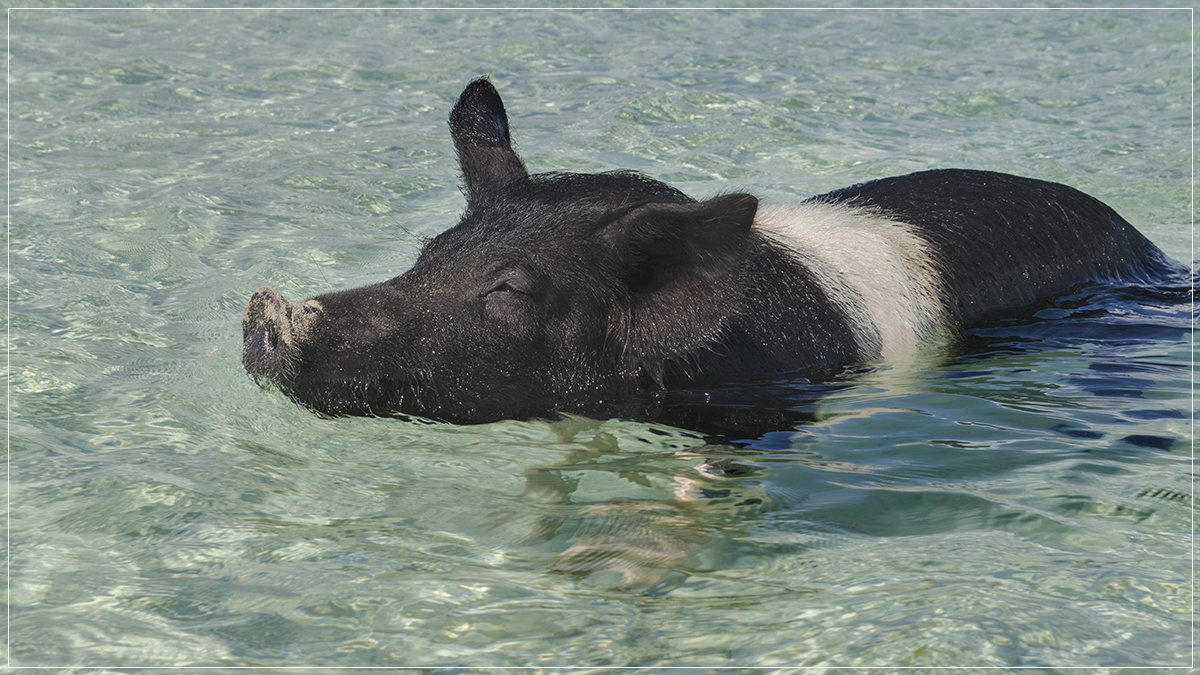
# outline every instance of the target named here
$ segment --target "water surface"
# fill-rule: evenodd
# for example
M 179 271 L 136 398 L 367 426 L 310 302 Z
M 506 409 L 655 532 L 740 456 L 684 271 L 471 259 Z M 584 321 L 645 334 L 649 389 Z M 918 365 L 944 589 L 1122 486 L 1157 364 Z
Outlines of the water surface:
M 253 289 L 270 284 L 292 299 L 387 278 L 409 267 L 425 238 L 452 224 L 463 205 L 445 116 L 465 82 L 489 74 L 505 96 L 518 149 L 532 170 L 640 169 L 700 197 L 746 189 L 776 203 L 895 173 L 946 166 L 1001 170 L 1070 183 L 1108 202 L 1180 262 L 1191 259 L 1189 14 L 1181 11 L 554 11 L 14 10 L 11 14 L 11 628 L 8 660 L 18 666 L 892 666 L 1141 666 L 1191 663 L 1191 389 L 1188 278 L 1164 288 L 1094 288 L 960 334 L 946 334 L 903 363 L 875 364 L 830 384 L 781 383 L 795 418 L 786 426 L 709 443 L 693 429 L 622 420 L 513 421 L 467 428 L 388 419 L 319 419 L 253 382 L 240 370 L 240 312 Z

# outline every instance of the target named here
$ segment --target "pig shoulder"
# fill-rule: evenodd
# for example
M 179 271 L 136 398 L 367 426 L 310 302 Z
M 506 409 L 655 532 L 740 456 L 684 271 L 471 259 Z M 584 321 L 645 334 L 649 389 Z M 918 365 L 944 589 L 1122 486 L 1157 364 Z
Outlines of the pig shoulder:
M 928 243 L 907 224 L 890 217 L 878 209 L 847 204 L 810 201 L 801 204 L 762 207 L 756 217 L 756 228 L 775 244 L 789 251 L 814 278 L 831 302 L 836 305 L 854 328 L 856 341 L 872 356 L 893 356 L 911 349 L 943 323 L 942 283 Z

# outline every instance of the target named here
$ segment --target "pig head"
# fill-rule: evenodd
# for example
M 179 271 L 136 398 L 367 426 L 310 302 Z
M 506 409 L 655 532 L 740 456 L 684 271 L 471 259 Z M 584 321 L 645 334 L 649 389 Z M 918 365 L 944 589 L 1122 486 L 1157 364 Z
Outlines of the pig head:
M 305 407 L 324 415 L 411 415 L 459 423 L 548 415 L 578 401 L 660 385 L 667 369 L 686 369 L 690 356 L 718 339 L 729 316 L 740 304 L 745 284 L 742 268 L 755 242 L 751 230 L 758 203 L 751 195 L 731 194 L 698 203 L 672 187 L 632 172 L 593 174 L 553 173 L 530 175 L 511 145 L 508 122 L 500 97 L 489 82 L 479 79 L 468 86 L 451 112 L 450 123 L 468 203 L 460 222 L 427 243 L 411 270 L 382 283 L 291 302 L 269 286 L 255 291 L 243 315 L 243 366 L 259 383 L 270 383 Z

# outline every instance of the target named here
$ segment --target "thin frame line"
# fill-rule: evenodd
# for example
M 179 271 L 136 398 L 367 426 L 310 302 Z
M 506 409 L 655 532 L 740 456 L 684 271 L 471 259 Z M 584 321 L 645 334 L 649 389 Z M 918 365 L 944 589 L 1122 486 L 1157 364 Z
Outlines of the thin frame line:
M 12 61 L 11 36 L 12 7 L 6 10 L 6 221 L 6 292 L 5 296 L 6 316 L 6 470 L 6 510 L 5 514 L 6 532 L 6 668 L 12 667 L 12 491 L 12 463 L 11 440 L 12 405 L 12 379 L 11 356 L 12 345 L 11 324 L 11 289 L 12 285 L 11 256 L 12 203 L 11 196 L 11 146 L 12 142 L 11 123 L 11 65 Z
M 1195 273 L 1192 268 L 1196 261 L 1196 66 L 1195 7 L 1188 11 L 1188 33 L 1192 46 L 1192 61 L 1190 61 L 1190 120 L 1192 124 L 1192 191 L 1189 201 L 1189 206 L 1192 211 L 1192 249 L 1188 263 L 1189 282 L 1193 292 L 1188 299 L 1192 305 L 1192 339 L 1189 346 L 1189 355 L 1192 360 L 1192 389 L 1189 393 L 1192 398 L 1192 464 L 1192 503 L 1195 504 L 1196 492 L 1196 301 Z M 1193 506 L 1190 521 L 1192 533 L 1192 587 L 1189 600 L 1192 620 L 1192 667 L 1195 668 L 1196 658 L 1196 510 Z

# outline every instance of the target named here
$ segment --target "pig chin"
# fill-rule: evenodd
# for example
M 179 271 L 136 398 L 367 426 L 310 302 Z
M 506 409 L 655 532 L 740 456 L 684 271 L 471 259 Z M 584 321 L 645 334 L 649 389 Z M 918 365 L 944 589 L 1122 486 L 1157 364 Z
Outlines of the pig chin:
M 312 386 L 307 377 L 303 382 L 291 382 L 279 383 L 279 389 L 296 403 L 317 414 L 330 417 L 347 416 L 393 416 L 410 414 L 422 417 L 429 416 L 427 412 L 415 407 L 415 397 L 406 396 L 401 388 L 377 380 L 361 381 L 351 380 L 327 381 L 317 386 Z

